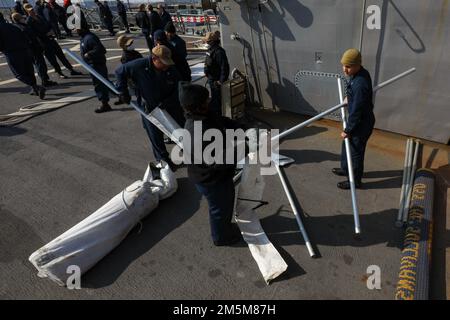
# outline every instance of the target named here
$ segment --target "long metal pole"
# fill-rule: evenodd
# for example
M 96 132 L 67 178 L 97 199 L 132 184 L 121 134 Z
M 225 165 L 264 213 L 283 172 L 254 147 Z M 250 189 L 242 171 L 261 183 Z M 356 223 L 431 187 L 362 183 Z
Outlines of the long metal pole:
M 281 139 L 294 132 L 299 130 L 320 119 L 332 113 L 346 105 L 342 103 L 335 106 L 317 115 L 310 119 L 306 120 L 306 121 L 295 126 L 283 132 L 276 136 L 272 137 L 272 141 Z M 373 93 L 392 83 L 416 71 L 416 68 L 412 68 L 382 83 L 377 86 L 373 89 Z
M 302 221 L 298 210 L 288 187 L 281 168 L 277 165 L 275 165 L 277 172 L 279 176 L 284 190 L 286 194 L 291 207 L 294 213 L 296 219 L 299 226 L 300 231 L 304 239 L 306 246 L 311 257 L 315 257 L 315 253 L 311 244 L 305 228 Z
M 182 148 L 182 144 L 179 138 L 175 137 L 171 131 L 166 128 L 166 126 L 157 119 L 156 115 L 158 112 L 163 114 L 165 118 L 167 118 L 169 123 L 174 124 L 175 129 L 180 128 L 176 122 L 166 111 L 161 109 L 157 107 L 149 114 L 147 114 L 132 101 L 131 100 L 130 104 L 137 112 L 148 120 L 156 126 L 176 143 L 180 147 Z M 111 90 L 115 94 L 119 95 L 120 93 L 111 82 L 106 79 L 90 66 L 86 63 L 79 57 L 68 49 L 63 49 L 69 56 L 77 62 L 91 74 L 95 77 Z
M 401 190 L 399 206 L 399 210 L 396 223 L 395 222 L 396 227 L 400 227 L 403 226 L 403 212 L 405 199 L 407 180 L 408 182 L 410 171 L 410 151 L 412 148 L 412 139 L 407 139 L 405 154 L 404 166 L 403 171 L 402 186 Z
M 360 234 L 360 226 L 358 210 L 356 196 L 356 191 L 354 175 L 352 159 L 350 145 L 350 141 L 348 137 L 344 139 L 344 141 L 346 154 L 347 166 L 349 176 L 349 180 L 351 192 L 351 196 L 353 209 L 354 220 L 355 232 L 356 234 Z M 340 102 L 343 103 L 344 101 L 341 79 L 339 77 L 337 80 L 338 84 L 339 96 Z M 346 116 L 344 107 L 342 107 L 341 112 L 343 128 L 345 130 L 347 126 Z
M 417 165 L 418 155 L 420 147 L 420 142 L 418 139 L 415 143 L 415 147 L 413 161 L 410 175 L 409 179 L 409 183 L 408 185 L 409 187 L 406 200 L 404 205 L 403 216 L 403 222 L 406 223 L 408 219 L 410 202 L 411 200 L 413 187 L 414 183 L 415 173 Z

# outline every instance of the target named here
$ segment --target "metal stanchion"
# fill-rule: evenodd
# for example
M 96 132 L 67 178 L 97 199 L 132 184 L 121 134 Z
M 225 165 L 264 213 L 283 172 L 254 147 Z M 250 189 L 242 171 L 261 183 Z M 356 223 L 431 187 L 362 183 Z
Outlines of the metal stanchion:
M 279 165 L 275 165 L 277 172 L 279 176 L 284 190 L 294 214 L 300 229 L 300 231 L 304 239 L 306 246 L 311 257 L 315 257 L 315 253 L 311 244 L 305 228 L 302 221 L 298 210 L 296 206 L 294 201 L 287 184 L 283 173 L 282 170 Z
M 406 192 L 407 190 L 407 185 L 411 169 L 410 164 L 412 156 L 411 157 L 411 152 L 413 149 L 413 143 L 412 139 L 407 139 L 405 154 L 404 168 L 403 171 L 402 185 L 400 197 L 399 208 L 398 216 L 395 225 L 399 228 L 403 226 L 403 212 Z
M 360 227 L 358 210 L 356 198 L 356 190 L 354 176 L 353 166 L 350 145 L 350 141 L 348 137 L 344 139 L 347 162 L 347 166 L 351 191 L 352 204 L 353 210 L 355 230 L 355 234 L 360 234 Z M 344 101 L 342 90 L 342 85 L 341 80 L 339 77 L 337 80 L 338 84 L 339 96 L 340 102 L 343 103 Z M 341 110 L 343 129 L 345 130 L 347 127 L 346 115 L 344 106 Z
M 414 181 L 417 164 L 419 151 L 420 147 L 420 142 L 418 139 L 415 143 L 413 160 L 411 170 L 409 177 L 409 180 L 407 186 L 407 195 L 406 200 L 404 204 L 403 215 L 403 219 L 402 219 L 404 224 L 407 222 L 408 218 L 409 209 L 411 200 Z

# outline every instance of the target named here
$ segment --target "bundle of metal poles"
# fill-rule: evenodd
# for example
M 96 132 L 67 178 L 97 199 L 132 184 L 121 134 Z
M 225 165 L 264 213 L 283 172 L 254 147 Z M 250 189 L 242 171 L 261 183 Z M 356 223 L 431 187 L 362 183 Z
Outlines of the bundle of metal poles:
M 396 226 L 400 228 L 400 227 L 404 226 L 408 218 L 408 214 L 411 198 L 413 186 L 414 179 L 417 167 L 417 164 L 420 146 L 420 141 L 409 138 L 406 144 L 405 157 L 403 173 L 403 178 L 401 192 L 400 197 L 398 217 L 397 216 Z

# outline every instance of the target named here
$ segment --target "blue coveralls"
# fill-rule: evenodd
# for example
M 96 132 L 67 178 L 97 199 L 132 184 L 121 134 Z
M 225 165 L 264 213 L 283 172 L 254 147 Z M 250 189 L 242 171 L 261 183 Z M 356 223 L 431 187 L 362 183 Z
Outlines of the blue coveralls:
M 348 110 L 348 116 L 347 127 L 344 131 L 350 135 L 350 143 L 355 182 L 360 184 L 364 170 L 364 163 L 365 149 L 374 127 L 375 121 L 373 100 L 372 81 L 369 72 L 361 66 L 361 70 L 351 78 L 347 86 Z M 341 155 L 341 169 L 347 172 L 348 168 L 344 142 L 343 140 Z
M 157 106 L 166 110 L 182 128 L 185 121 L 182 109 L 179 103 L 178 94 L 178 83 L 181 77 L 173 65 L 167 71 L 157 71 L 152 64 L 149 58 L 146 57 L 123 64 L 115 71 L 117 81 L 116 85 L 119 91 L 123 93 L 127 93 L 127 83 L 128 79 L 132 80 L 141 94 L 145 102 L 145 113 L 149 113 Z M 149 137 L 153 150 L 154 156 L 157 161 L 163 160 L 170 163 L 170 159 L 164 143 L 163 133 L 155 126 L 150 122 L 146 118 L 142 117 L 143 125 Z
M 230 69 L 227 57 L 224 49 L 217 43 L 209 48 L 206 54 L 204 72 L 208 79 L 208 84 L 211 91 L 211 95 L 210 110 L 218 115 L 222 115 L 221 104 L 221 86 L 216 84 L 216 81 L 223 83 L 228 80 L 229 74 Z
M 36 80 L 33 67 L 33 59 L 28 40 L 25 34 L 15 25 L 0 21 L 0 51 L 4 53 L 7 62 L 12 72 L 17 79 L 35 89 L 36 87 Z
M 80 52 L 85 62 L 89 64 L 92 67 L 101 75 L 108 80 L 108 72 L 106 62 L 106 50 L 98 37 L 94 34 L 89 31 L 82 36 L 80 43 Z M 97 97 L 99 101 L 104 102 L 109 102 L 109 90 L 103 83 L 93 76 L 91 75 L 92 80 Z M 86 59 L 85 54 L 89 54 Z

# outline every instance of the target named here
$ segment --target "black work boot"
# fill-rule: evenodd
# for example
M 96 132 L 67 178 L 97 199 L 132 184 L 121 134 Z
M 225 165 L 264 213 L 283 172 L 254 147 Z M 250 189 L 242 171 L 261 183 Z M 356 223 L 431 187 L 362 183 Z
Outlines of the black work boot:
M 68 79 L 68 75 L 67 77 L 62 71 L 58 72 L 57 72 L 60 78 L 64 79 Z
M 82 73 L 73 69 L 72 69 L 70 74 L 73 76 L 84 75 Z
M 126 103 L 121 99 L 119 98 L 118 100 L 114 102 L 114 105 L 120 105 Z
M 243 240 L 243 238 L 241 232 L 239 228 L 236 224 L 231 224 L 229 231 L 227 235 L 227 236 L 220 240 L 214 240 L 213 242 L 215 246 L 230 246 L 239 242 Z
M 348 176 L 347 172 L 344 170 L 340 168 L 334 168 L 332 169 L 332 173 L 333 173 L 338 176 Z
M 36 85 L 34 87 L 33 85 L 33 90 L 37 96 L 39 96 L 40 99 L 44 99 L 45 97 L 46 91 L 45 87 Z
M 49 87 L 54 86 L 58 84 L 57 82 L 49 80 L 44 80 L 46 81 L 42 81 L 42 86 L 47 87 Z
M 347 179 L 347 181 L 339 182 L 337 185 L 338 188 L 344 190 L 350 190 L 351 188 L 350 183 Z M 355 182 L 355 188 L 358 189 L 362 189 L 362 183 L 360 182 Z
M 112 109 L 108 102 L 106 101 L 102 101 L 102 105 L 99 108 L 95 109 L 96 114 L 97 113 L 101 113 L 111 111 Z

